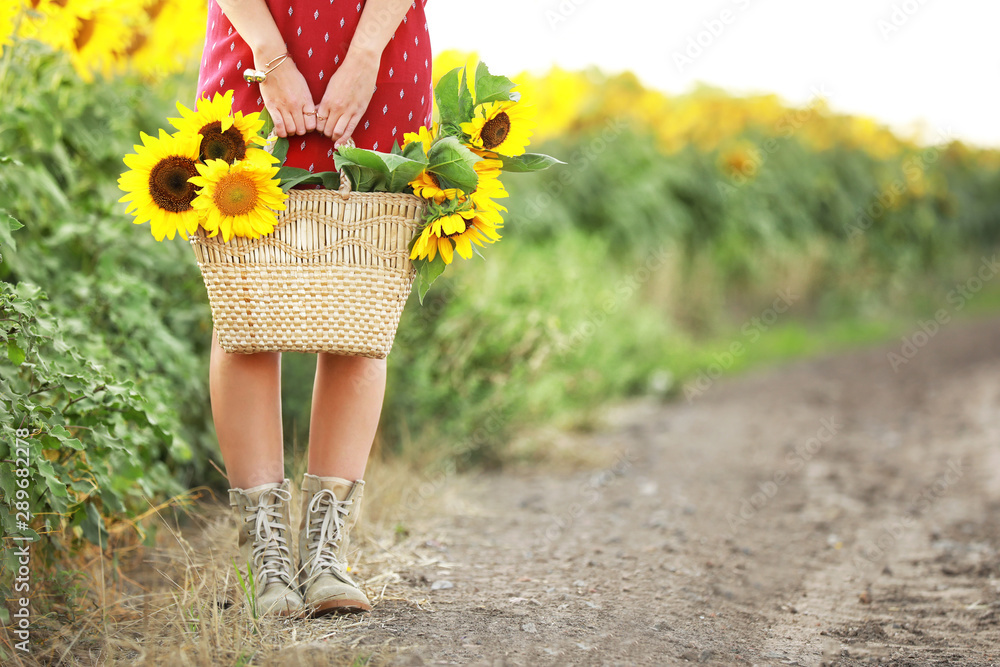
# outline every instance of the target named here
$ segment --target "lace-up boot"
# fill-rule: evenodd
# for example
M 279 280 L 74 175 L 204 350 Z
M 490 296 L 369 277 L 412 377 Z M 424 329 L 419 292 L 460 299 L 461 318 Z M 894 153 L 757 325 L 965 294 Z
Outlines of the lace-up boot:
M 230 505 L 237 517 L 240 560 L 238 564 L 245 575 L 248 563 L 253 576 L 256 609 L 260 615 L 297 615 L 303 612 L 303 601 L 297 588 L 294 576 L 291 539 L 293 530 L 290 519 L 290 479 L 284 479 L 282 483 L 268 483 L 247 489 L 229 488 Z
M 347 557 L 350 531 L 360 516 L 364 480 L 351 481 L 336 477 L 321 477 L 305 473 L 302 486 L 302 512 L 299 534 L 299 578 L 307 611 L 315 615 L 337 612 L 369 611 L 371 607 L 369 599 L 348 574 Z

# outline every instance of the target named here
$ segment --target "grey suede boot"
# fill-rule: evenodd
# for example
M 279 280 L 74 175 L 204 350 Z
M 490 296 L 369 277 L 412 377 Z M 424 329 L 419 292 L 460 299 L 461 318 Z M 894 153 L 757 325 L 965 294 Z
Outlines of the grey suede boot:
M 230 505 L 237 517 L 240 556 L 238 564 L 245 577 L 248 562 L 252 572 L 256 596 L 256 605 L 261 615 L 300 615 L 303 611 L 303 600 L 298 590 L 294 576 L 291 539 L 293 531 L 290 518 L 290 480 L 286 478 L 282 483 L 268 483 L 247 489 L 229 488 Z
M 371 611 L 370 600 L 347 573 L 347 554 L 349 543 L 349 532 L 360 517 L 364 480 L 351 481 L 336 477 L 320 477 L 306 473 L 303 477 L 301 515 L 299 538 L 299 575 L 307 612 L 316 615 L 337 612 Z

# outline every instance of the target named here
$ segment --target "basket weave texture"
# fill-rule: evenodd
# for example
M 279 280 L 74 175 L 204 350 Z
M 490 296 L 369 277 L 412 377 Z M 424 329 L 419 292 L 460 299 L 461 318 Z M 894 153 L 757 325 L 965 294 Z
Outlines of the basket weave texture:
M 423 201 L 414 195 L 389 193 L 356 193 L 325 189 L 297 190 L 290 190 L 286 210 L 280 213 L 273 233 L 256 239 L 234 237 L 224 243 L 221 233 L 210 238 L 202 227 L 189 237 L 208 292 L 214 326 L 222 348 L 228 352 L 248 353 L 266 351 L 330 352 L 344 355 L 386 358 L 392 346 L 399 320 L 416 274 L 407 250 L 423 213 Z

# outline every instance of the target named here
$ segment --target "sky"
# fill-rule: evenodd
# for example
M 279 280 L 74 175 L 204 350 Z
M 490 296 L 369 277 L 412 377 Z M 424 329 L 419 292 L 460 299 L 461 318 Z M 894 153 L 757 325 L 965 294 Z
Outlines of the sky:
M 997 29 L 1000 24 L 1000 3 L 995 0 L 723 0 L 681 2 L 659 0 L 428 0 L 426 8 L 434 53 L 451 48 L 477 52 L 492 70 L 512 77 L 525 70 L 544 72 L 553 64 L 572 70 L 594 65 L 609 73 L 632 69 L 646 85 L 671 93 L 684 93 L 701 81 L 735 93 L 774 92 L 790 103 L 806 104 L 821 94 L 834 110 L 871 116 L 907 135 L 918 130 L 925 141 L 954 138 L 984 146 L 1000 147 L 1000 53 Z

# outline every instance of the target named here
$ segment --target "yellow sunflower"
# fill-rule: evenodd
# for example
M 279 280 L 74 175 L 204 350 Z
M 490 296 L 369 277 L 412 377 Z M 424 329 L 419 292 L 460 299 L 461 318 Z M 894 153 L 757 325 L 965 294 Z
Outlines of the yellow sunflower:
M 195 208 L 203 213 L 202 226 L 214 236 L 222 232 L 224 241 L 228 242 L 234 236 L 257 238 L 273 231 L 276 221 L 275 210 L 285 210 L 287 195 L 280 189 L 276 175 L 279 169 L 269 163 L 252 159 L 238 161 L 231 165 L 220 159 L 212 159 L 203 164 L 196 165 L 199 175 L 191 179 L 192 183 L 200 188 L 193 204 Z
M 129 202 L 126 212 L 135 214 L 135 225 L 150 221 L 152 234 L 160 242 L 166 237 L 172 240 L 178 231 L 183 239 L 195 231 L 199 222 L 199 215 L 192 205 L 196 194 L 195 189 L 188 179 L 197 175 L 198 141 L 196 136 L 178 137 L 169 136 L 162 128 L 158 138 L 140 132 L 143 145 L 134 145 L 136 153 L 124 156 L 124 162 L 131 169 L 122 174 L 118 182 L 120 188 L 128 193 L 118 201 Z
M 445 264 L 451 264 L 454 251 L 466 259 L 472 258 L 472 243 L 482 246 L 484 242 L 493 243 L 501 238 L 497 229 L 503 225 L 493 223 L 487 215 L 483 215 L 483 211 L 474 208 L 470 210 L 445 214 L 428 223 L 415 242 L 410 255 L 411 259 L 426 259 L 432 262 L 439 252 Z
M 93 81 L 93 72 L 101 72 L 106 77 L 110 76 L 124 53 L 132 36 L 132 29 L 123 21 L 122 14 L 128 11 L 127 6 L 136 4 L 131 0 L 127 2 L 116 0 L 117 4 L 113 5 L 107 0 L 93 0 L 86 12 L 80 15 L 69 51 L 70 58 L 76 70 L 85 81 Z
M 447 200 L 454 200 L 463 194 L 458 189 L 452 188 L 442 188 L 438 178 L 435 174 L 427 171 L 422 171 L 419 176 L 408 184 L 413 188 L 415 195 L 424 199 L 431 200 L 439 204 L 443 203 Z
M 265 141 L 258 133 L 265 123 L 258 113 L 252 113 L 245 116 L 240 112 L 232 113 L 233 90 L 229 89 L 224 94 L 216 93 L 213 100 L 209 100 L 207 96 L 198 100 L 194 112 L 177 101 L 177 107 L 182 117 L 167 119 L 180 132 L 201 135 L 201 154 L 203 160 L 220 159 L 230 164 L 246 158 L 251 151 L 255 159 L 267 159 L 258 153 L 267 153 L 249 145 L 254 144 L 263 145 Z
M 421 126 L 416 133 L 410 132 L 404 133 L 402 148 L 406 148 L 409 144 L 417 142 L 421 143 L 425 154 L 429 152 L 434 139 L 437 135 L 437 123 L 433 123 L 431 130 L 425 126 Z
M 35 39 L 62 51 L 70 51 L 77 31 L 81 16 L 87 13 L 88 8 L 85 0 L 28 0 L 26 4 L 31 11 L 24 13 L 19 28 L 19 36 L 26 39 Z
M 478 177 L 477 189 L 470 196 L 477 209 L 495 212 L 497 221 L 499 219 L 499 211 L 508 211 L 505 207 L 493 201 L 493 199 L 509 197 L 508 193 L 500 180 L 502 160 L 486 158 L 474 164 L 474 168 Z
M 519 102 L 507 101 L 500 101 L 477 106 L 475 117 L 469 122 L 460 124 L 462 131 L 468 135 L 471 147 L 512 157 L 523 154 L 529 142 L 535 126 L 534 109 Z
M 14 30 L 15 20 L 21 9 L 21 0 L 15 0 L 0 4 L 0 50 L 12 41 L 12 34 Z
M 145 0 L 140 22 L 134 25 L 136 30 L 126 51 L 129 67 L 137 71 L 150 81 L 156 81 L 173 72 L 183 71 L 199 54 L 204 41 L 204 31 L 179 29 L 178 26 L 190 26 L 205 22 L 205 0 Z

